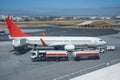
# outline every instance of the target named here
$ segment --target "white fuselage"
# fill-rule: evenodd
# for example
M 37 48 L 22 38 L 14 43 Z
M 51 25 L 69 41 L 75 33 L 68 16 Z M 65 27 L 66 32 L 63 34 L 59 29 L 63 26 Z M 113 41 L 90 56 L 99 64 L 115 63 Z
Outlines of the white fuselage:
M 47 46 L 55 46 L 64 45 L 71 44 L 77 46 L 87 45 L 88 46 L 100 46 L 105 44 L 107 43 L 99 38 L 95 37 L 52 37 L 54 36 L 50 37 L 46 36 L 47 37 L 23 37 L 26 38 L 28 40 L 28 44 L 35 45 L 33 44 L 41 45 L 42 47 L 42 42 L 39 40 L 41 39 L 45 42 Z
M 59 46 L 65 46 L 66 49 L 74 49 L 75 46 L 81 46 L 85 45 L 90 46 L 100 46 L 105 44 L 107 43 L 99 38 L 95 37 L 57 37 L 51 36 L 53 37 L 47 36 L 46 36 L 43 34 L 44 37 L 39 37 L 35 36 L 33 37 L 29 35 L 22 32 L 9 18 L 6 18 L 6 21 L 10 35 L 11 39 L 12 38 L 16 40 L 13 40 L 13 46 L 16 46 L 17 43 L 17 47 L 22 46 L 24 46 L 26 49 L 26 44 L 33 45 L 48 46 L 54 46 L 52 47 Z M 26 39 L 23 39 L 24 38 Z

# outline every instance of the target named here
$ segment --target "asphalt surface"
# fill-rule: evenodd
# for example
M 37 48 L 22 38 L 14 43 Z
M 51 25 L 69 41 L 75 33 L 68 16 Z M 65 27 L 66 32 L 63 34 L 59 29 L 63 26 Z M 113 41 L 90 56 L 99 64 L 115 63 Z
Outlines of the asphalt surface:
M 48 26 L 50 27 L 38 28 L 39 29 L 44 30 L 44 31 L 47 37 L 48 36 L 94 36 L 92 37 L 97 36 L 112 34 L 118 33 L 119 31 L 111 29 L 80 29 L 66 28 L 60 28 L 56 26 Z M 40 32 L 43 32 L 41 31 L 37 32 L 33 32 L 31 33 L 27 33 L 30 34 L 34 36 L 41 36 Z
M 58 77 L 62 76 L 66 74 L 72 73 L 77 71 L 91 67 L 105 62 L 120 58 L 120 33 L 117 33 L 120 31 L 112 30 L 92 30 L 94 29 L 87 30 L 69 29 L 64 29 L 60 28 L 56 30 L 56 27 L 51 27 L 53 28 L 44 28 L 45 30 L 46 35 L 50 36 L 54 35 L 53 36 L 59 35 L 57 36 L 67 36 L 65 35 L 71 36 L 75 36 L 73 35 L 80 36 L 97 36 L 108 42 L 108 45 L 114 45 L 116 46 L 116 50 L 115 51 L 105 52 L 105 53 L 100 55 L 100 60 L 82 60 L 78 62 L 72 61 L 63 61 L 57 62 L 53 61 L 39 62 L 31 62 L 30 56 L 30 52 L 25 53 L 27 54 L 19 55 L 14 55 L 12 51 L 11 53 L 12 47 L 11 43 L 10 41 L 0 42 L 0 80 L 51 80 Z M 40 32 L 34 32 L 28 34 L 35 35 L 39 35 Z

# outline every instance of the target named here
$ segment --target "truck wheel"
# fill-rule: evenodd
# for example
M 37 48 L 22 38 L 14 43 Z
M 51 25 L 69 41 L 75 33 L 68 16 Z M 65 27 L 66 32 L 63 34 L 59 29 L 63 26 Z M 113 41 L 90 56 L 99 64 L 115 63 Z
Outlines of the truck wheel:
M 100 59 L 100 56 L 96 56 L 96 59 Z
M 31 61 L 34 62 L 35 62 L 35 59 L 32 58 Z
M 75 61 L 80 61 L 80 59 L 78 58 L 74 58 Z
M 56 60 L 58 63 L 60 60 L 60 58 L 57 57 Z
M 68 61 L 69 60 L 67 56 L 66 61 Z

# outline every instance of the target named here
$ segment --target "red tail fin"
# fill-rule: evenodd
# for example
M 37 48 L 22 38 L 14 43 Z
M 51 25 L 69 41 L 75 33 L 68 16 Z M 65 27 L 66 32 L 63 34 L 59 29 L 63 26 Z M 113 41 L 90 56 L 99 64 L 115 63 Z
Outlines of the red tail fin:
M 6 21 L 9 32 L 11 37 L 29 37 L 29 35 L 23 33 L 9 18 L 6 18 Z

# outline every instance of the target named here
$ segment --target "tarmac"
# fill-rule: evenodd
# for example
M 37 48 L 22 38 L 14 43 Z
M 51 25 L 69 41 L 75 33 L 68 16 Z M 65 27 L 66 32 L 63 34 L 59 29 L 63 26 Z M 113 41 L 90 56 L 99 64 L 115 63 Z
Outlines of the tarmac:
M 120 78 L 119 74 L 120 76 L 120 63 L 117 64 L 113 65 L 99 70 L 86 74 L 75 78 L 69 80 L 119 80 Z M 102 74 L 101 75 L 101 73 L 102 73 Z
M 78 62 L 72 61 L 62 61 L 58 62 L 54 61 L 36 62 L 31 62 L 30 53 L 30 52 L 25 53 L 27 54 L 19 55 L 14 55 L 12 51 L 11 50 L 13 49 L 11 43 L 11 41 L 6 41 L 0 42 L 0 76 L 0 80 L 52 80 L 61 76 L 75 72 L 81 70 L 103 63 L 116 59 L 119 59 L 120 57 L 120 33 L 117 33 L 120 31 L 112 30 L 96 30 L 92 29 L 88 30 L 70 29 L 66 29 L 60 28 L 59 29 L 56 27 L 53 27 L 49 28 L 41 28 L 44 29 L 47 36 L 67 36 L 96 36 L 101 38 L 106 41 L 107 41 L 108 45 L 114 45 L 116 46 L 116 50 L 115 51 L 105 52 L 105 53 L 100 55 L 100 60 L 82 60 Z M 40 32 L 36 32 L 28 33 L 32 35 L 37 35 L 39 36 L 41 31 Z

